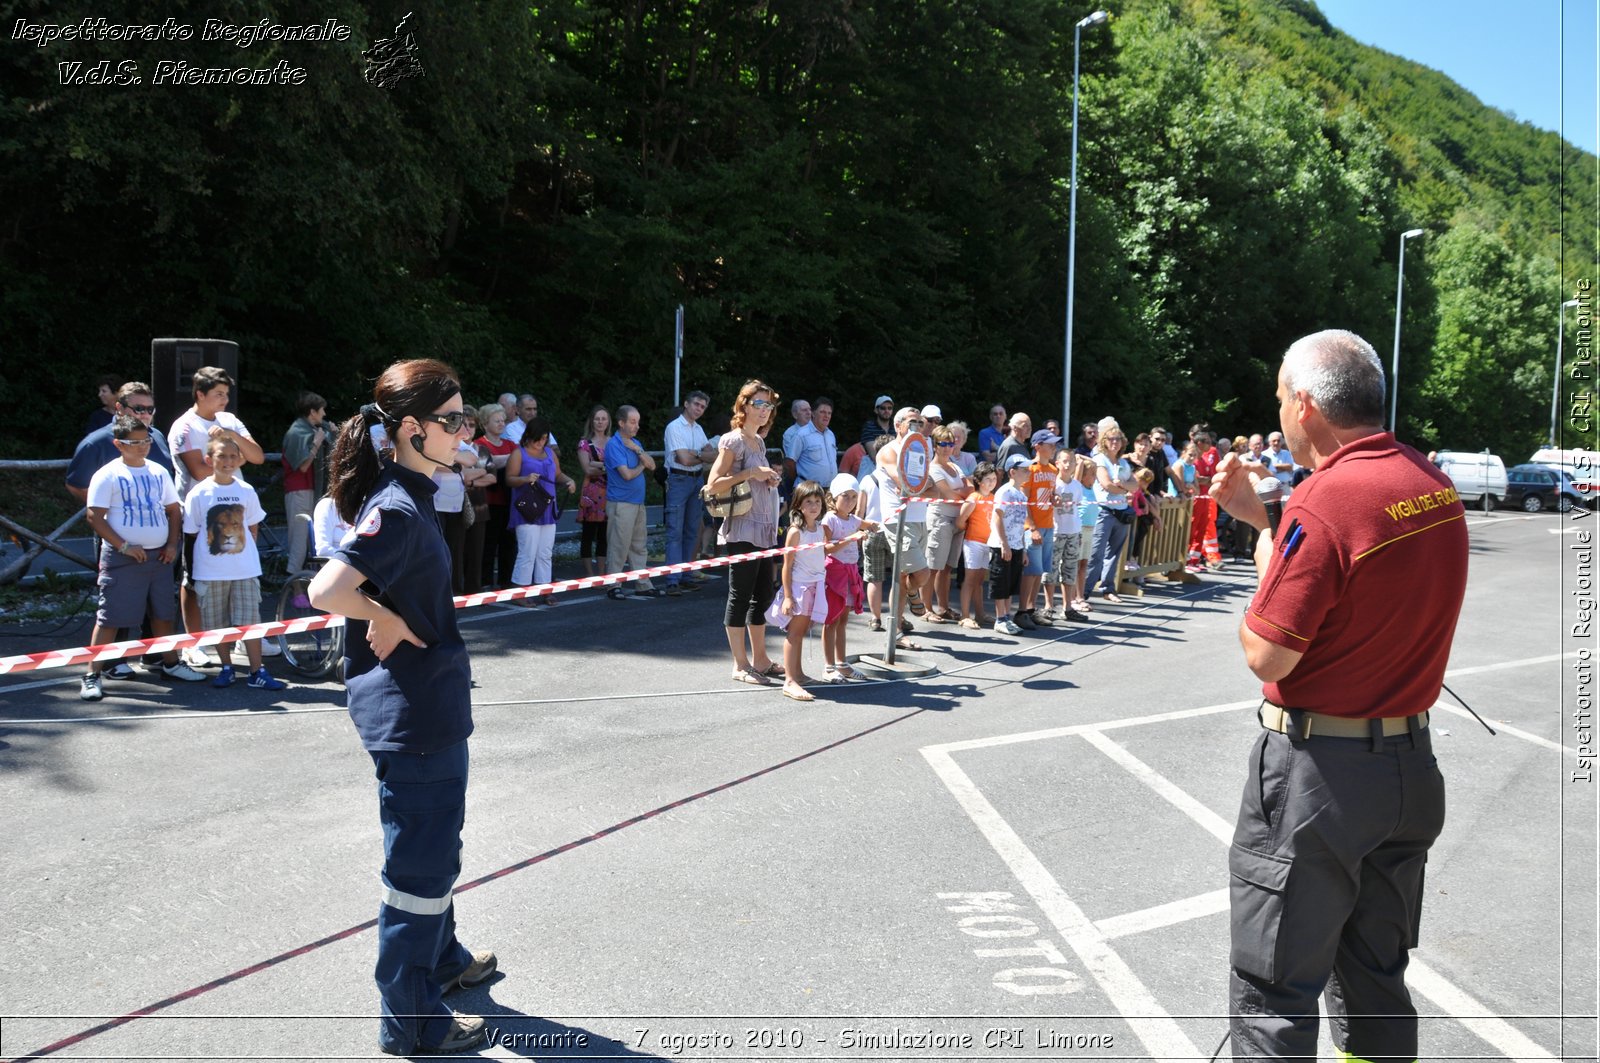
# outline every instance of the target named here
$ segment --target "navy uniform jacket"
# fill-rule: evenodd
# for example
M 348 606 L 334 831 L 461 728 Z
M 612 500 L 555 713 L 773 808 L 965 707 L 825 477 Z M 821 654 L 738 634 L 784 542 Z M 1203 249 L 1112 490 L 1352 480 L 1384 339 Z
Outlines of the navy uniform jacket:
M 367 643 L 367 621 L 347 621 L 345 676 L 349 712 L 366 750 L 434 753 L 464 741 L 472 733 L 470 662 L 457 625 L 451 585 L 451 559 L 433 503 L 433 480 L 390 461 L 363 505 L 353 536 L 332 555 L 367 577 L 363 587 L 381 604 L 399 614 L 426 648 L 402 641 L 385 661 L 378 661 Z

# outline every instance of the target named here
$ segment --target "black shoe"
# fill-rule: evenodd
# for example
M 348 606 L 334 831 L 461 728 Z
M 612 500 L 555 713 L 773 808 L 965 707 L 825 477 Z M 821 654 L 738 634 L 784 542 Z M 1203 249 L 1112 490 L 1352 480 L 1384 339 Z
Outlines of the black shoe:
M 679 584 L 667 584 L 662 592 L 667 596 L 674 597 L 682 596 L 683 591 Z
M 497 971 L 497 959 L 493 951 L 473 952 L 470 964 L 456 976 L 441 987 L 442 994 L 448 994 L 461 989 L 473 988 L 486 982 Z
M 434 1055 L 459 1053 L 471 1049 L 484 1041 L 487 1035 L 486 1025 L 483 1017 L 453 1013 L 450 1030 L 444 1040 L 433 1046 L 419 1045 L 412 1051 L 393 1049 L 380 1044 L 380 1050 L 391 1055 Z
M 1034 622 L 1031 612 L 1018 612 L 1013 619 L 1016 626 L 1024 630 L 1035 630 L 1038 626 Z
M 620 587 L 614 587 L 607 591 L 607 597 L 613 600 L 624 600 L 632 596 L 626 588 Z
M 635 597 L 652 598 L 659 597 L 661 592 L 652 587 L 635 590 L 633 593 Z

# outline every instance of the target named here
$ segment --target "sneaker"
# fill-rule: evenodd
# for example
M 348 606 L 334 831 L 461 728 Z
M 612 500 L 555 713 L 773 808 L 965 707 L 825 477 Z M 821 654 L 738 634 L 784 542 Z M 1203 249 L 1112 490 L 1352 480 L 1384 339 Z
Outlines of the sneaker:
M 688 574 L 687 580 L 691 584 L 702 584 L 710 581 L 711 577 L 700 571 L 695 571 Z
M 1010 635 L 1016 635 L 1021 633 L 1021 628 L 1008 617 L 1000 617 L 995 620 L 994 629 L 997 632 Z
M 1084 614 L 1072 609 L 1067 609 L 1062 619 L 1063 621 L 1080 622 L 1088 622 L 1090 618 Z
M 80 682 L 80 699 L 87 701 L 100 701 L 103 697 L 102 676 L 98 673 L 91 672 L 83 675 Z
M 681 588 L 678 584 L 668 584 L 664 587 L 663 592 L 666 596 L 673 597 L 681 596 L 683 592 Z
M 198 647 L 191 646 L 181 651 L 180 656 L 181 661 L 193 668 L 199 668 L 209 666 L 212 662 L 205 651 Z
M 102 679 L 125 680 L 134 678 L 136 673 L 132 667 L 125 661 L 118 661 L 100 672 Z
M 1010 626 L 1015 629 L 1026 630 L 1035 630 L 1038 626 L 1028 612 L 1018 612 L 1015 619 Z
M 280 639 L 274 636 L 261 639 L 261 650 L 263 658 L 282 656 L 282 649 Z
M 697 592 L 703 589 L 703 584 L 708 581 L 704 579 L 687 579 L 678 585 L 682 591 Z M 697 573 L 692 575 L 698 575 Z
M 234 669 L 232 665 L 224 665 L 219 672 L 211 681 L 211 685 L 218 688 L 225 688 L 230 686 L 234 678 Z
M 453 1013 L 449 1031 L 443 1041 L 435 1045 L 417 1045 L 410 1049 L 389 1046 L 380 1042 L 380 1050 L 387 1054 L 413 1056 L 455 1054 L 469 1050 L 482 1043 L 487 1037 L 486 1021 L 478 1016 Z
M 1044 611 L 1030 611 L 1029 616 L 1034 622 L 1036 626 L 1043 627 L 1047 627 L 1051 626 L 1051 619 L 1049 609 Z
M 456 976 L 442 985 L 442 993 L 446 994 L 462 989 L 473 988 L 487 981 L 497 971 L 497 959 L 493 951 L 472 952 L 472 959 L 468 966 Z
M 170 665 L 163 665 L 160 670 L 160 674 L 167 678 L 190 682 L 204 681 L 207 677 L 202 673 L 190 667 L 180 660 Z
M 287 684 L 283 681 L 273 677 L 263 665 L 250 674 L 247 684 L 251 688 L 275 691 L 286 689 Z
M 613 600 L 624 600 L 633 597 L 625 587 L 613 587 L 607 591 L 607 597 Z
M 637 589 L 632 592 L 634 596 L 645 598 L 653 598 L 661 596 L 661 592 L 652 586 L 648 586 L 643 588 Z

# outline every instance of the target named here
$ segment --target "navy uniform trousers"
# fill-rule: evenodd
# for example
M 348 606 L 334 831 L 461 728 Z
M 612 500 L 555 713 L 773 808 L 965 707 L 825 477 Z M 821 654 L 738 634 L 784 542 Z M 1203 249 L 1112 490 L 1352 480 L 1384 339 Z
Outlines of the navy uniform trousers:
M 382 1005 L 380 1043 L 387 1049 L 402 1055 L 439 1044 L 449 1035 L 452 1012 L 442 1001 L 442 985 L 471 964 L 471 954 L 456 940 L 451 891 L 458 876 L 468 768 L 466 741 L 440 751 L 426 754 L 371 750 L 378 782 L 380 817 L 384 834 L 383 899 L 378 918 L 379 946 L 375 974 Z
M 1442 829 L 1445 812 L 1444 784 L 1432 752 L 1428 730 L 1386 738 L 1295 737 L 1264 730 L 1255 743 L 1230 855 L 1231 963 L 1229 1006 L 1234 1059 L 1316 1060 L 1319 997 L 1325 992 L 1336 1047 L 1362 1060 L 1417 1058 L 1417 1017 L 1403 980 L 1411 949 L 1416 946 L 1427 852 Z

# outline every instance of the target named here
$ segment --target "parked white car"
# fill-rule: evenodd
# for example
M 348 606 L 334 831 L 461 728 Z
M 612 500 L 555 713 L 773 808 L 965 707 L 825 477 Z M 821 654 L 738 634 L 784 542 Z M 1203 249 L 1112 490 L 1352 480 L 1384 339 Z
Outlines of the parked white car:
M 1491 509 L 1505 498 L 1508 490 L 1508 479 L 1505 466 L 1501 458 L 1495 455 L 1478 452 L 1438 451 L 1434 460 L 1436 465 L 1450 478 L 1463 502 L 1467 503 L 1480 502 L 1487 493 Z

